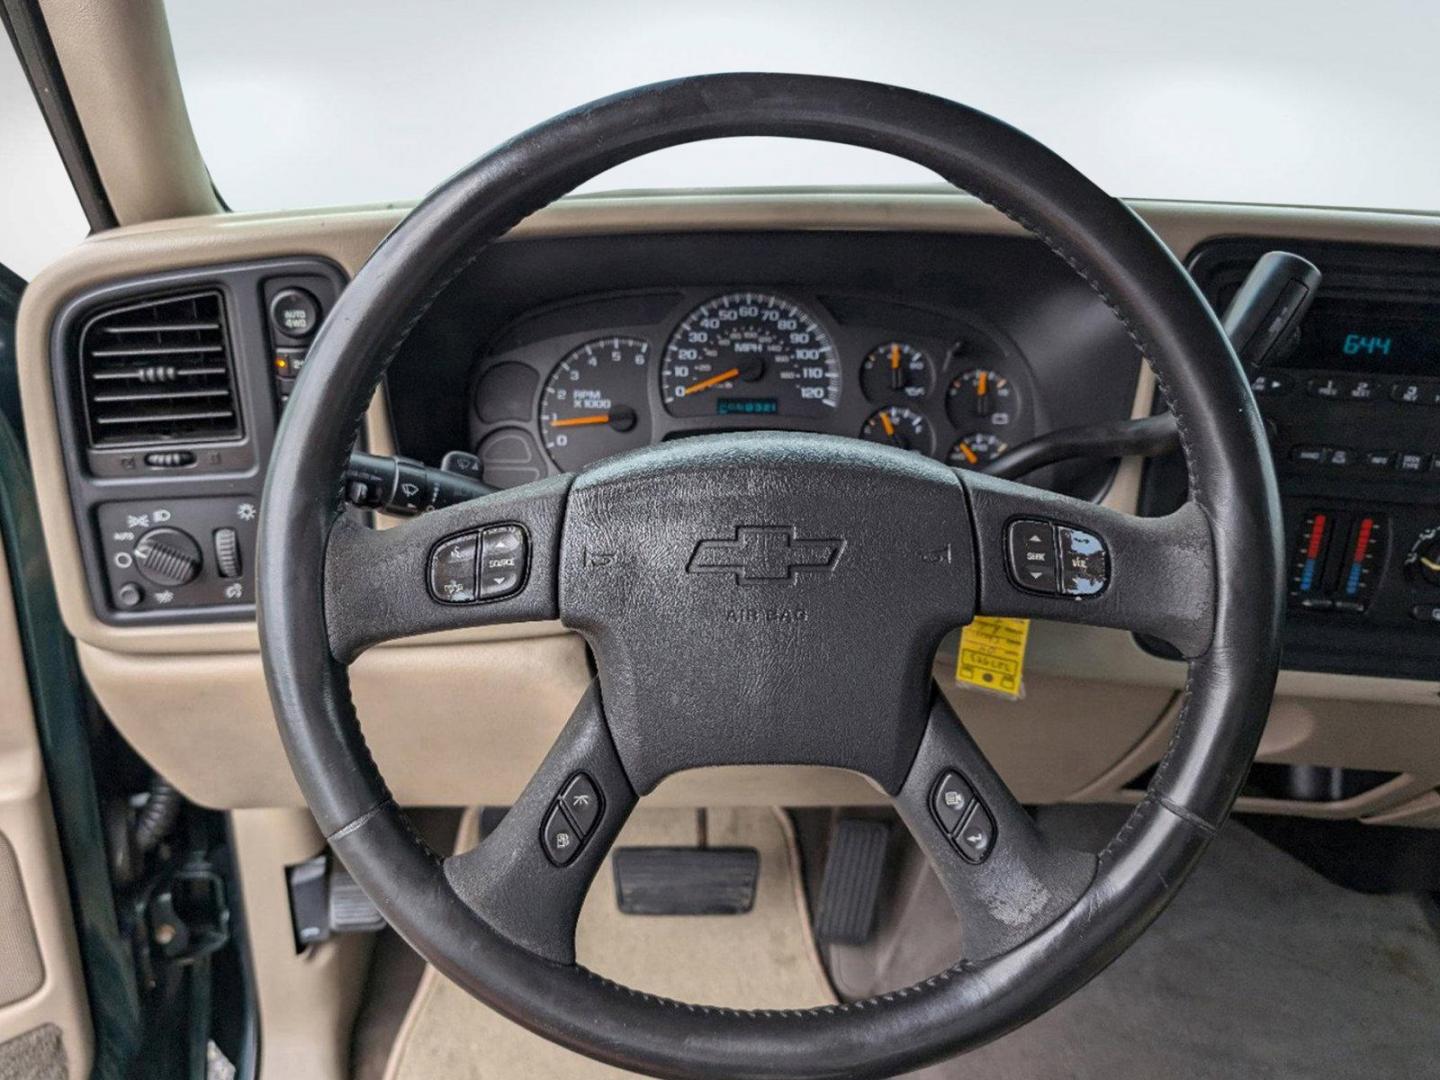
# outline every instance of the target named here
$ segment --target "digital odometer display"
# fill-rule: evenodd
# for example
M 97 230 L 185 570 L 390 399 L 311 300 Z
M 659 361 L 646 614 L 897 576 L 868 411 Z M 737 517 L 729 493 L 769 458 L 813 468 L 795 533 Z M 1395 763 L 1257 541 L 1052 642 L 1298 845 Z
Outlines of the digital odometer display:
M 1440 375 L 1440 308 L 1428 304 L 1380 303 L 1329 300 L 1320 298 L 1302 325 L 1298 347 L 1279 362 L 1288 367 L 1350 371 L 1385 374 Z
M 668 410 L 675 416 L 753 415 L 811 417 L 829 415 L 839 402 L 841 373 L 836 350 L 827 332 L 812 315 L 793 302 L 770 294 L 745 292 L 721 295 L 692 310 L 674 332 L 667 347 L 661 373 L 662 396 Z

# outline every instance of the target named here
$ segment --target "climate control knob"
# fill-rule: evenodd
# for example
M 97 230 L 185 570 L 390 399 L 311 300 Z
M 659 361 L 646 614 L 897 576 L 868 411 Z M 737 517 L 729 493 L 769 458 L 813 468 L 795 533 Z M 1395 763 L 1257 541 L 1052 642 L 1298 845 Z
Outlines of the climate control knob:
M 191 582 L 199 573 L 202 557 L 199 545 L 190 535 L 178 529 L 164 527 L 153 529 L 141 536 L 134 549 L 135 564 L 141 575 L 153 584 L 168 587 L 179 587 Z
M 1405 567 L 1412 580 L 1434 587 L 1440 587 L 1440 525 L 1426 529 L 1420 533 L 1405 559 Z

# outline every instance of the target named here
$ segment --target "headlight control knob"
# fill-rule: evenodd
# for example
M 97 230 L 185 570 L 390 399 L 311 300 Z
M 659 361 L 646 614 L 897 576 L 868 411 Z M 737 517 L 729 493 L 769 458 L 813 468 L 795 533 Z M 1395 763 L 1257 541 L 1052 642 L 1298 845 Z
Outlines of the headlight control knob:
M 141 536 L 135 547 L 134 554 L 135 562 L 140 574 L 153 584 L 168 587 L 178 587 L 189 583 L 198 575 L 202 559 L 199 545 L 190 535 L 178 529 L 163 527 L 153 529 Z

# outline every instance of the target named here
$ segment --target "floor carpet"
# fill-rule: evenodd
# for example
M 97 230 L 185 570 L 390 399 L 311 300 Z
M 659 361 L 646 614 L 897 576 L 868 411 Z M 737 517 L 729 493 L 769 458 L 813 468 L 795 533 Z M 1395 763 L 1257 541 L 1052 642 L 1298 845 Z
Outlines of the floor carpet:
M 1018 1032 L 956 1060 L 913 1074 L 914 1080 L 1234 1080 L 1275 1080 L 1426 1077 L 1440 1074 L 1440 944 L 1419 900 L 1362 895 L 1336 886 L 1234 822 L 1223 831 L 1174 904 L 1136 945 L 1080 993 Z M 819 1004 L 831 994 L 811 953 L 792 840 L 778 817 L 753 810 L 710 820 L 710 843 L 751 843 L 762 849 L 761 917 L 673 920 L 620 916 L 609 897 L 608 869 L 581 916 L 581 958 L 608 975 L 674 997 L 756 1007 Z M 626 1075 L 553 1048 L 491 1013 L 435 973 L 428 970 L 391 1057 L 388 1080 L 430 1080 L 539 1077 L 575 1080 Z M 901 884 L 908 896 L 889 948 L 841 959 L 842 988 L 898 986 L 946 966 L 954 957 L 960 932 L 932 874 L 922 870 Z M 1113 807 L 1065 807 L 1041 812 L 1046 825 L 1074 845 L 1099 848 L 1119 823 Z M 637 822 L 625 843 L 685 843 L 691 816 L 666 812 Z M 662 961 L 689 954 L 684 971 Z

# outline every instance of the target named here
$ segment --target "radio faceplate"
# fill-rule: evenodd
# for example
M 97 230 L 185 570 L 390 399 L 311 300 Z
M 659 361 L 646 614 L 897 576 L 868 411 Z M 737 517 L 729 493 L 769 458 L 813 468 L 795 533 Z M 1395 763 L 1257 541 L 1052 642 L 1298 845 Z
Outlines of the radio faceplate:
M 1289 557 L 1289 601 L 1283 666 L 1297 669 L 1434 679 L 1440 670 L 1440 569 L 1429 571 L 1426 559 L 1440 566 L 1440 252 L 1250 239 L 1209 243 L 1194 255 L 1189 268 L 1219 312 L 1261 254 L 1279 247 L 1312 260 L 1325 275 L 1316 304 L 1273 362 L 1249 372 L 1270 439 L 1280 486 Z M 1148 463 L 1140 508 L 1146 514 L 1167 513 L 1186 498 L 1185 471 L 1177 454 Z M 1150 651 L 1166 652 L 1154 642 L 1142 642 Z

